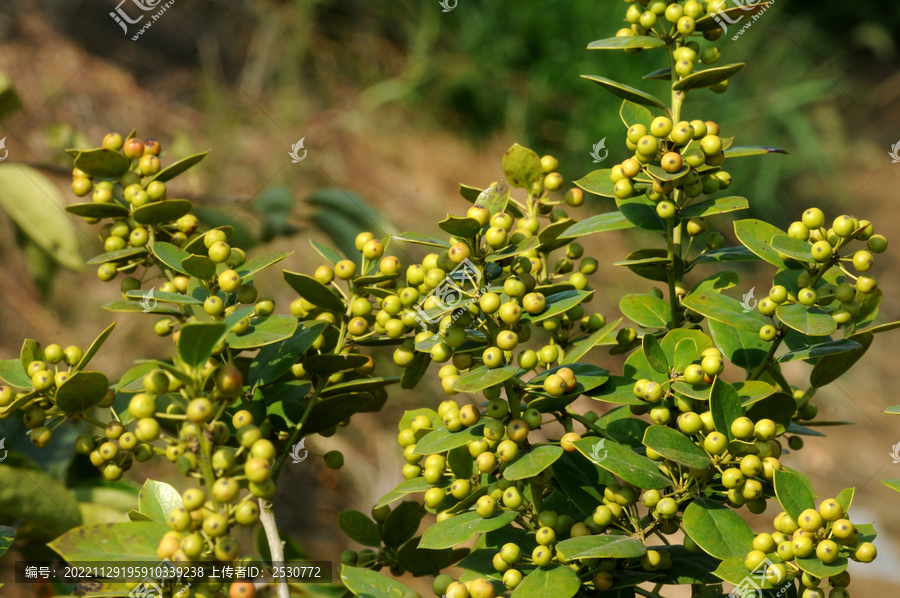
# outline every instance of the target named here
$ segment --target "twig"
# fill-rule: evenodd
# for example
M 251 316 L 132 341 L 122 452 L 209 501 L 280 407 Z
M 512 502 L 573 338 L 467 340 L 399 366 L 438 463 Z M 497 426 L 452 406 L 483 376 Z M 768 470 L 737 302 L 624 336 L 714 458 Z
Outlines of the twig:
M 271 563 L 284 562 L 284 555 L 283 544 L 279 535 L 271 503 L 261 498 L 259 499 L 260 513 L 260 521 L 262 524 L 266 535 L 271 557 Z M 290 598 L 290 591 L 285 578 L 281 577 L 275 581 L 278 598 Z

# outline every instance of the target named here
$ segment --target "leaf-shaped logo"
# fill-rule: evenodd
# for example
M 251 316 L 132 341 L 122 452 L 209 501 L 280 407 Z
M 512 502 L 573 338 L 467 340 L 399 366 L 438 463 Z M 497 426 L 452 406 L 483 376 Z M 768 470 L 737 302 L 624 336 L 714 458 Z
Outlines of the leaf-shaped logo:
M 443 9 L 442 12 L 449 12 L 456 8 L 457 4 L 458 4 L 458 0 L 453 0 L 452 5 L 449 0 L 441 0 L 439 2 Z
M 297 143 L 292 146 L 291 152 L 288 153 L 292 158 L 292 163 L 297 163 L 306 158 L 307 152 L 303 145 L 305 137 L 300 139 Z M 302 156 L 298 155 L 300 150 L 304 150 Z
M 900 141 L 892 146 L 892 150 L 889 154 L 892 158 L 892 163 L 900 163 Z
M 758 302 L 754 298 L 754 293 L 755 287 L 752 287 L 748 293 L 744 294 L 741 304 L 743 307 L 744 313 L 748 313 L 754 310 Z
M 601 438 L 601 439 L 592 449 L 590 455 L 590 460 L 595 463 L 599 463 L 603 461 L 607 456 L 608 452 L 605 448 L 605 438 Z
M 0 162 L 1 162 L 6 159 L 8 155 L 8 151 L 5 147 L 5 143 L 6 137 L 5 137 L 1 139 L 0 140 L 0 149 L 1 149 L 5 150 L 1 158 L 0 156 Z
M 603 161 L 608 155 L 608 151 L 605 147 L 605 142 L 606 138 L 600 139 L 600 141 L 593 145 L 593 149 L 590 153 L 594 163 L 598 163 Z M 600 150 L 605 150 L 602 156 L 599 154 Z
M 154 297 L 154 291 L 155 287 L 152 287 L 148 292 L 144 294 L 140 303 L 143 309 L 143 312 L 146 313 L 153 311 L 157 306 L 158 302 Z
M 5 445 L 5 436 L 4 438 L 0 438 L 0 451 L 2 451 L 2 457 L 0 457 L 0 462 L 4 461 L 7 457 L 8 456 L 8 452 L 5 448 L 4 443 Z
M 291 451 L 290 456 L 295 464 L 301 462 L 307 458 L 308 452 L 305 448 L 304 444 L 305 442 L 305 437 L 293 446 Z M 300 456 L 300 451 L 302 451 L 304 455 Z
M 892 446 L 892 451 L 890 454 L 893 460 L 892 463 L 895 464 L 900 463 L 900 443 Z M 0 444 L 0 447 L 2 447 L 2 444 Z

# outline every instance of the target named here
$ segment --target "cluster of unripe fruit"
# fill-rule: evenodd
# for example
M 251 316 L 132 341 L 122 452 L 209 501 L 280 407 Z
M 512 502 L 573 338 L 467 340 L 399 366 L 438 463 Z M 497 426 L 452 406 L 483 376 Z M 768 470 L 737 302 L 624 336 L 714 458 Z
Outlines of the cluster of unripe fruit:
M 31 361 L 24 369 L 31 381 L 32 389 L 15 392 L 10 386 L 0 386 L 0 418 L 10 417 L 13 413 L 8 410 L 19 401 L 16 411 L 23 411 L 23 421 L 29 432 L 31 442 L 41 449 L 52 441 L 54 429 L 65 421 L 66 413 L 56 405 L 56 391 L 73 375 L 73 368 L 80 363 L 84 355 L 82 349 L 73 345 L 64 349 L 56 344 L 52 344 L 43 349 L 43 359 Z M 111 404 L 114 399 L 114 394 L 111 390 L 104 398 L 104 402 Z
M 137 208 L 154 201 L 158 201 L 166 198 L 166 187 L 162 181 L 152 181 L 144 188 L 142 179 L 156 175 L 161 171 L 161 164 L 159 158 L 161 147 L 158 141 L 152 139 L 142 140 L 133 136 L 126 140 L 119 133 L 109 133 L 104 137 L 102 148 L 120 153 L 132 161 L 132 169 L 123 174 L 119 181 L 122 189 L 126 190 L 125 198 Z M 111 203 L 114 199 L 114 184 L 104 180 L 93 184 L 93 177 L 76 167 L 73 171 L 72 192 L 79 197 L 85 197 L 93 192 L 92 200 L 97 203 Z
M 871 222 L 843 214 L 835 219 L 830 229 L 825 229 L 825 214 L 817 208 L 810 208 L 803 213 L 802 219 L 791 224 L 788 230 L 788 236 L 794 239 L 808 242 L 811 259 L 816 265 L 800 272 L 796 279 L 797 292 L 782 285 L 773 286 L 766 297 L 760 300 L 757 305 L 758 312 L 766 316 L 774 316 L 778 307 L 783 304 L 798 303 L 805 306 L 827 308 L 838 325 L 847 325 L 853 323 L 860 312 L 859 295 L 869 295 L 877 289 L 877 279 L 868 273 L 874 263 L 874 255 L 886 251 L 888 243 L 884 236 L 875 233 Z M 828 283 L 820 284 L 824 274 L 835 265 L 839 265 L 846 279 L 853 279 L 853 282 Z M 765 325 L 760 330 L 760 338 L 770 341 L 778 337 L 780 330 L 773 325 Z M 842 253 L 852 241 L 866 242 L 866 248 L 852 252 L 852 256 L 845 251 L 842 258 Z M 843 264 L 850 263 L 859 275 L 852 275 Z
M 643 193 L 656 204 L 657 215 L 664 220 L 672 220 L 693 199 L 703 194 L 710 195 L 731 185 L 732 179 L 730 174 L 719 169 L 725 159 L 723 139 L 719 137 L 719 125 L 711 121 L 685 121 L 674 124 L 668 117 L 656 117 L 648 128 L 641 124 L 634 124 L 627 130 L 626 145 L 635 155 L 612 168 L 609 179 L 615 184 L 613 194 L 620 200 L 628 199 L 638 193 Z M 688 233 L 695 237 L 705 231 L 705 222 L 699 218 L 689 220 Z M 647 167 L 655 163 L 667 174 L 664 178 Z M 676 179 L 667 175 L 681 173 Z
M 775 533 L 759 533 L 753 540 L 753 548 L 744 559 L 745 566 L 752 572 L 762 565 L 774 554 L 780 562 L 767 564 L 765 575 L 770 582 L 784 584 L 788 580 L 799 577 L 803 589 L 802 598 L 826 598 L 825 590 L 821 586 L 823 581 L 798 567 L 796 560 L 815 558 L 825 564 L 831 564 L 843 555 L 861 563 L 870 563 L 876 558 L 877 552 L 873 544 L 861 540 L 859 531 L 851 522 L 839 501 L 833 498 L 822 501 L 818 509 L 810 508 L 802 511 L 796 521 L 785 512 L 781 512 L 774 520 Z M 831 587 L 827 598 L 848 598 L 849 574 L 845 571 L 829 578 L 827 584 Z
M 721 29 L 715 28 L 697 31 L 697 21 L 709 15 L 715 15 L 718 11 L 728 8 L 726 0 L 687 0 L 683 2 L 662 0 L 624 0 L 630 5 L 625 14 L 625 19 L 631 27 L 621 29 L 616 33 L 617 37 L 645 36 L 651 33 L 664 40 L 677 40 L 682 42 L 692 36 L 702 35 L 707 41 L 716 41 L 724 34 Z M 698 59 L 708 65 L 716 64 L 722 55 L 717 48 L 709 47 L 701 52 L 698 44 L 692 41 L 684 43 L 683 47 L 691 47 L 693 54 L 677 56 L 676 73 L 683 78 L 692 73 L 694 62 Z M 712 90 L 721 93 L 727 89 L 727 80 L 720 84 L 713 85 Z M 629 48 L 625 51 L 633 55 L 639 52 L 641 48 Z

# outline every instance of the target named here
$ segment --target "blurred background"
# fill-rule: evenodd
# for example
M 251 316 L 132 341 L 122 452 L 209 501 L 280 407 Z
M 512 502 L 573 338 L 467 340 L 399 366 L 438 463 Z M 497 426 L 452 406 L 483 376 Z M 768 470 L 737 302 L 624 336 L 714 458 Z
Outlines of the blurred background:
M 359 0 L 177 0 L 133 42 L 139 25 L 128 25 L 128 34 L 110 16 L 115 0 L 22 0 L 0 4 L 0 134 L 9 153 L 0 167 L 0 350 L 3 358 L 17 357 L 23 338 L 84 347 L 113 320 L 119 320 L 116 333 L 93 362 L 113 380 L 130 367 L 130 358 L 169 358 L 172 341 L 153 336 L 151 318 L 105 312 L 100 306 L 119 297 L 118 284 L 104 285 L 84 262 L 103 251 L 95 229 L 49 205 L 77 202 L 69 188 L 71 161 L 64 149 L 96 147 L 110 130 L 158 139 L 166 153 L 163 164 L 210 149 L 207 159 L 170 187 L 169 196 L 190 198 L 206 224 L 236 226 L 234 244 L 252 251 L 293 250 L 283 268 L 311 273 L 320 262 L 308 239 L 346 248 L 360 229 L 382 234 L 411 230 L 438 235 L 437 221 L 467 208 L 457 191 L 459 183 L 483 187 L 498 179 L 502 154 L 514 141 L 558 158 L 567 182 L 627 158 L 618 100 L 578 75 L 601 75 L 666 98 L 667 83 L 640 79 L 661 66 L 659 54 L 586 51 L 588 42 L 615 35 L 627 7 L 622 1 L 557 0 L 513 5 L 463 0 L 446 13 L 437 0 L 366 2 Z M 684 117 L 717 121 L 737 145 L 774 145 L 790 152 L 727 162 L 735 182 L 730 191 L 750 199 L 750 214 L 785 228 L 807 207 L 820 206 L 830 218 L 845 212 L 871 221 L 892 243 L 900 222 L 900 167 L 888 154 L 900 138 L 900 72 L 898 60 L 900 5 L 863 0 L 851 3 L 778 0 L 735 41 L 727 33 L 720 45 L 724 63 L 747 62 L 723 97 L 704 90 L 690 94 Z M 848 376 L 820 391 L 815 400 L 822 420 L 847 420 L 855 425 L 827 428 L 828 439 L 812 438 L 786 462 L 810 475 L 821 499 L 855 486 L 854 521 L 877 523 L 879 559 L 871 566 L 851 565 L 852 593 L 871 591 L 884 595 L 900 586 L 900 521 L 895 514 L 900 497 L 878 481 L 900 473 L 889 452 L 900 440 L 900 420 L 881 411 L 897 401 L 896 335 L 884 334 Z M 339 510 L 365 511 L 402 479 L 397 423 L 404 409 L 435 407 L 445 398 L 435 378 L 412 393 L 393 388 L 390 401 L 380 414 L 362 414 L 331 438 L 314 437 L 307 448 L 344 451 L 348 465 L 333 473 L 317 458 L 287 468 L 275 499 L 277 520 L 312 559 L 335 561 L 351 543 L 335 527 Z M 585 237 L 586 252 L 601 259 L 591 309 L 615 320 L 621 294 L 649 291 L 649 282 L 608 265 L 658 238 L 634 230 Z M 885 294 L 878 323 L 900 320 L 900 264 L 892 251 L 878 256 L 874 272 Z M 60 476 L 68 469 L 72 445 L 60 433 L 49 451 L 30 452 L 11 422 L 2 422 L 8 445 Z M 275 267 L 257 278 L 257 287 L 274 298 L 282 313 L 295 297 Z M 742 281 L 732 295 L 770 286 L 771 269 L 737 264 Z M 166 466 L 136 467 L 127 477 L 136 484 L 157 476 L 185 488 Z M 568 210 L 577 219 L 614 209 L 613 201 L 591 196 L 582 208 Z M 48 179 L 21 209 L 21 172 Z M 3 596 L 54 595 L 49 587 L 6 585 Z M 408 264 L 425 256 L 419 247 L 394 244 L 388 249 Z M 616 373 L 622 361 L 597 349 L 589 358 Z M 786 369 L 789 381 L 803 386 L 810 367 L 801 362 Z M 379 375 L 398 375 L 389 352 L 378 355 Z M 604 138 L 610 157 L 600 166 L 588 154 Z M 735 241 L 728 215 L 708 223 Z M 298 164 L 287 154 L 300 139 L 308 155 Z M 577 406 L 603 413 L 610 407 L 584 398 Z M 409 580 L 407 584 L 430 596 L 430 580 Z M 774 508 L 750 523 L 759 529 L 770 524 Z M 9 556 L 0 567 L 0 581 L 10 582 Z M 142 13 L 128 1 L 121 8 L 133 17 Z M 94 475 L 91 467 L 75 469 L 80 477 Z

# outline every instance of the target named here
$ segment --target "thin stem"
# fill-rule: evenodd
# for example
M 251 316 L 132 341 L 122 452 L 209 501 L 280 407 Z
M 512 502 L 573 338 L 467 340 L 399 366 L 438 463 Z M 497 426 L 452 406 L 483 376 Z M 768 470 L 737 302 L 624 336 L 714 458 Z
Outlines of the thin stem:
M 635 586 L 634 589 L 636 593 L 649 598 L 664 598 L 659 594 L 645 590 L 639 587 Z
M 327 384 L 327 378 L 323 378 L 322 382 L 314 391 L 307 404 L 301 419 L 293 430 L 287 442 L 287 446 L 293 446 L 299 439 L 301 435 L 303 427 L 308 419 L 321 392 Z M 277 483 L 278 478 L 289 454 L 289 451 L 285 450 L 278 457 L 273 467 L 272 480 Z
M 674 253 L 674 220 L 670 219 L 667 222 L 667 259 L 669 260 L 668 279 L 670 308 L 672 315 L 672 328 L 677 330 L 681 325 L 681 315 L 679 309 L 678 299 L 676 293 L 676 279 Z
M 271 503 L 261 498 L 259 499 L 260 513 L 260 520 L 264 529 L 270 551 L 272 563 L 284 562 L 284 556 L 283 543 L 279 535 Z M 278 598 L 290 598 L 290 591 L 285 578 L 281 577 L 275 582 Z
M 776 338 L 771 344 L 768 352 L 763 360 L 760 364 L 751 374 L 748 378 L 748 380 L 757 380 L 764 372 L 768 368 L 770 359 L 773 357 L 776 351 L 785 337 L 784 335 L 783 335 Z

